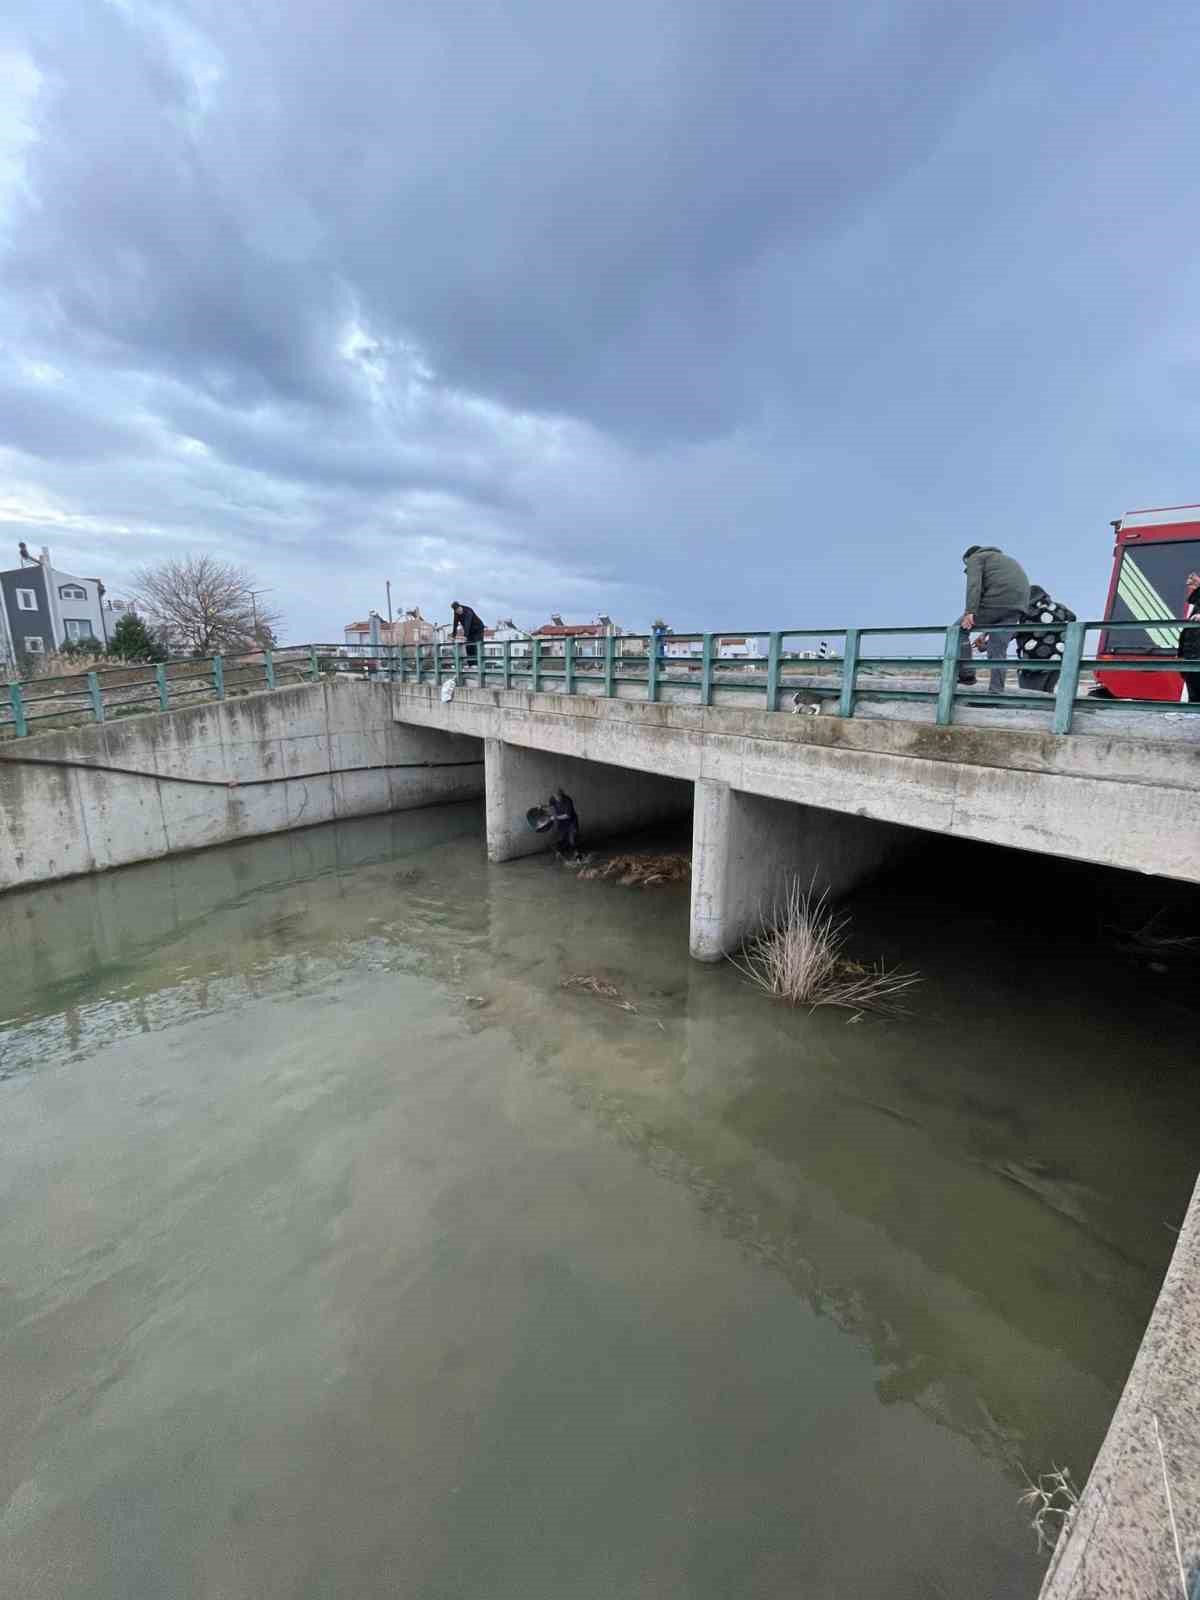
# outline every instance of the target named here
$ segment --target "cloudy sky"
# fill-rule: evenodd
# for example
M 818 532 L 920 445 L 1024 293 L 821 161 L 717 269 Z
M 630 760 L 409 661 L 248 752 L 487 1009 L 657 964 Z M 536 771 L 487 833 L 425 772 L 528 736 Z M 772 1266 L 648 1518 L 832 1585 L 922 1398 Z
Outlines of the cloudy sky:
M 1001 542 L 1076 610 L 1098 614 L 1109 565 L 1108 519 L 1132 507 L 1200 500 L 1199 6 L 1180 4 L 777 0 L 6 0 L 0 32 L 0 541 L 50 545 L 57 565 L 123 586 L 141 562 L 206 549 L 249 565 L 284 613 L 287 639 L 329 638 L 385 596 L 441 617 L 453 596 L 526 622 L 609 611 L 630 628 L 660 612 L 679 629 L 946 619 L 960 602 L 963 545 Z

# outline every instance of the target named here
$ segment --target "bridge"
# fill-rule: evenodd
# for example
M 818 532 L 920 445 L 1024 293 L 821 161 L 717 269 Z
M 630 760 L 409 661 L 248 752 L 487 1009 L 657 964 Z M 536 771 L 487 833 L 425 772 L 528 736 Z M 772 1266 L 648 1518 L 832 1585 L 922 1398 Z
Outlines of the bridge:
M 560 784 L 573 795 L 590 838 L 689 814 L 693 820 L 692 953 L 715 960 L 739 944 L 792 875 L 841 895 L 928 831 L 1200 884 L 1200 705 L 1088 699 L 1085 637 L 1102 623 L 1069 623 L 1056 692 L 980 696 L 958 685 L 958 629 L 823 630 L 835 648 L 825 660 L 795 647 L 808 633 L 671 636 L 672 657 L 653 636 L 553 641 L 470 650 L 461 644 L 384 648 L 313 645 L 247 657 L 87 673 L 85 678 L 10 685 L 9 739 L 0 744 L 0 889 L 346 816 L 484 794 L 489 857 L 500 863 L 547 847 L 524 823 L 525 810 Z M 936 633 L 936 655 L 896 654 L 894 640 Z M 1159 656 L 1135 664 L 1150 673 L 1175 670 L 1179 662 Z M 728 638 L 759 650 L 733 660 L 723 650 Z
M 719 635 L 697 636 L 694 655 L 668 658 L 653 638 L 605 640 L 597 656 L 583 656 L 568 638 L 559 655 L 491 649 L 472 658 L 460 644 L 387 651 L 316 645 L 246 657 L 89 673 L 84 682 L 13 684 L 0 726 L 0 891 L 334 819 L 484 796 L 488 855 L 502 863 L 547 847 L 525 824 L 524 811 L 560 784 L 573 794 L 590 837 L 692 814 L 691 952 L 702 960 L 718 959 L 755 928 L 783 882 L 794 874 L 841 894 L 930 832 L 1200 884 L 1200 706 L 1089 700 L 1084 637 L 1101 624 L 1071 624 L 1055 694 L 978 698 L 957 686 L 957 629 L 909 630 L 945 635 L 940 652 L 922 658 L 889 650 L 888 630 L 843 630 L 824 661 L 789 647 L 790 634 L 761 635 L 762 653 L 731 660 Z M 1177 1576 L 1163 1498 L 1164 1472 L 1174 1474 L 1176 1509 L 1191 1529 L 1200 1513 L 1200 1339 L 1196 1339 L 1200 1217 L 1198 1190 L 1137 1361 L 1075 1519 L 1046 1580 L 1045 1600 L 1167 1592 Z M 1178 670 L 1176 659 L 1153 658 L 1145 672 Z M 1157 1454 L 1160 1418 L 1169 1455 Z

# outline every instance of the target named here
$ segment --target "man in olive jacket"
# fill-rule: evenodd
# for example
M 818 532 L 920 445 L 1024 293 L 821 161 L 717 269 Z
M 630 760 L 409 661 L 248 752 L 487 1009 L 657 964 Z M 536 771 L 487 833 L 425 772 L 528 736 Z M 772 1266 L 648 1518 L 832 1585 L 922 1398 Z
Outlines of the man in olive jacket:
M 1003 662 L 1012 634 L 1009 624 L 1016 624 L 1029 604 L 1030 580 L 1018 562 L 995 547 L 970 546 L 963 555 L 966 578 L 965 608 L 960 623 L 961 630 L 959 683 L 972 684 L 977 680 L 970 664 L 972 629 L 988 629 L 987 655 L 990 662 Z M 990 693 L 1003 693 L 1005 686 L 1005 673 L 1002 667 L 993 666 L 990 675 Z

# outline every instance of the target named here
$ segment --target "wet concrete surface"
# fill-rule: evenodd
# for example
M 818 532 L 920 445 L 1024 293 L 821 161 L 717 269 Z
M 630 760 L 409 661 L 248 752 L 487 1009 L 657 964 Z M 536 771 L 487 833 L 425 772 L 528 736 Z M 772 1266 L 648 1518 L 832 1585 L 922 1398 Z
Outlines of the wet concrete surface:
M 536 1597 L 1033 1595 L 1043 1567 L 1018 1499 L 1022 1468 L 1088 1470 L 1145 1325 L 1193 1178 L 1200 1092 L 1193 1080 L 1195 1014 L 1174 978 L 1071 926 L 1009 918 L 980 851 L 914 870 L 854 903 L 861 954 L 907 960 L 926 974 L 909 1019 L 893 1024 L 790 1012 L 749 991 L 732 969 L 688 962 L 686 890 L 581 882 L 543 859 L 488 867 L 478 807 L 469 805 L 321 828 L 6 898 L 0 937 L 0 1593 L 42 1598 Z M 600 975 L 616 998 L 563 990 L 575 974 Z

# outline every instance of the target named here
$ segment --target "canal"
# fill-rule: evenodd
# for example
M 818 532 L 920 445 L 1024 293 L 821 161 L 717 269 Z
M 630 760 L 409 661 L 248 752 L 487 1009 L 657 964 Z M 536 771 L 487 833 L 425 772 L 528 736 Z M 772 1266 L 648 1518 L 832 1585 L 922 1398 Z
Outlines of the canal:
M 639 889 L 579 880 L 543 858 L 489 868 L 474 803 L 319 828 L 4 898 L 0 940 L 0 1592 L 34 1600 L 350 1600 L 642 1600 L 649 1597 L 1034 1596 L 1044 1564 L 1020 1505 L 1022 1474 L 1065 1464 L 1082 1484 L 1144 1328 L 1196 1171 L 1195 981 L 1121 943 L 1121 906 L 1077 872 L 970 847 L 935 846 L 853 903 L 860 952 L 912 964 L 925 975 L 904 1021 L 789 1012 L 752 992 L 732 968 L 688 961 L 686 885 Z

